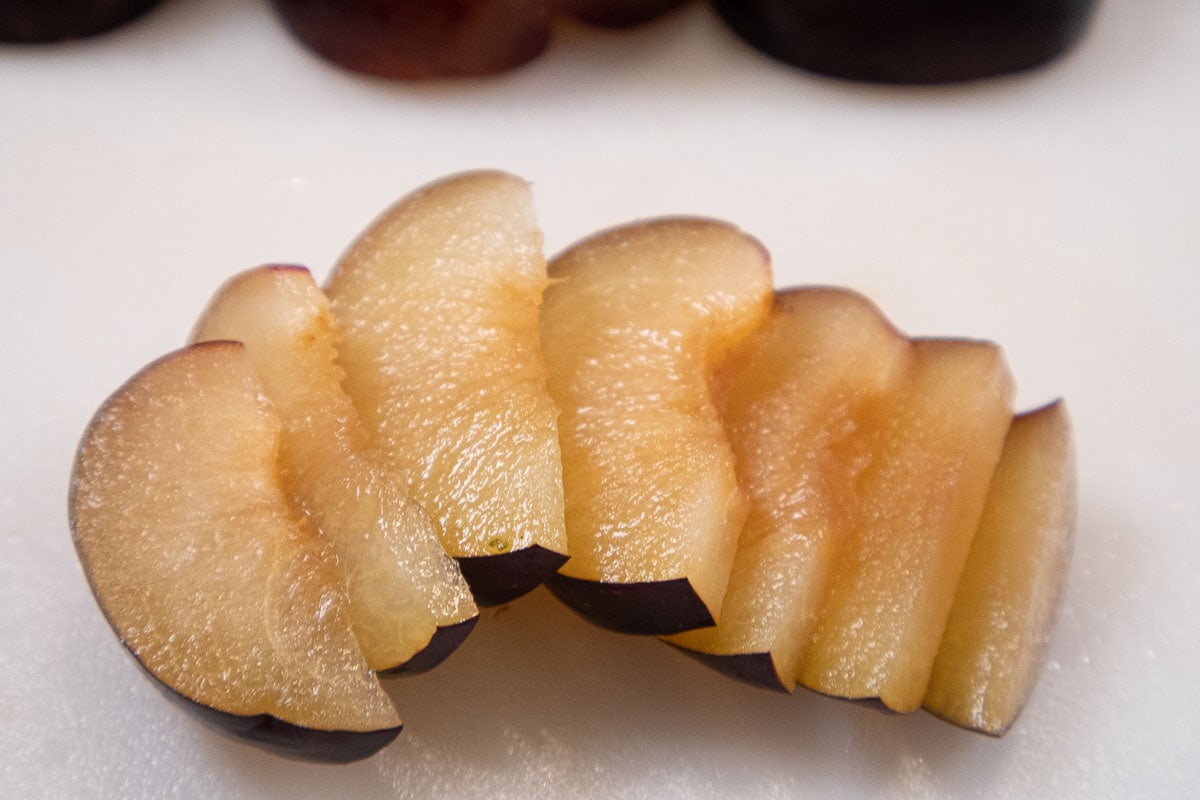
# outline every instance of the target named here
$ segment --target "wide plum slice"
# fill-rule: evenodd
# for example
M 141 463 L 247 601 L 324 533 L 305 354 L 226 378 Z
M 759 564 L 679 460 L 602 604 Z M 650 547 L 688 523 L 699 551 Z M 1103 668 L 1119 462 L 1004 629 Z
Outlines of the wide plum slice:
M 171 696 L 215 728 L 290 757 L 343 763 L 368 756 L 396 737 L 402 723 L 367 663 L 352 632 L 344 593 L 318 532 L 296 511 L 281 484 L 276 458 L 282 422 L 266 398 L 242 345 L 215 341 L 175 352 L 143 369 L 103 404 L 84 433 L 73 471 L 69 504 L 71 528 L 81 563 L 101 610 L 130 653 Z
M 406 480 L 407 491 L 437 520 L 444 549 L 457 560 L 479 604 L 502 604 L 536 588 L 566 560 L 562 476 L 557 426 L 558 411 L 548 392 L 537 322 L 548 275 L 528 183 L 501 172 L 473 172 L 444 179 L 404 198 L 369 227 L 340 259 L 327 285 L 334 321 L 339 331 L 338 362 L 345 371 L 345 387 L 374 447 L 382 453 L 389 467 Z
M 746 506 L 714 400 L 714 372 L 733 348 L 766 319 L 772 297 L 770 260 L 759 242 L 727 224 L 698 219 L 669 219 L 625 225 L 582 241 L 554 260 L 542 315 L 542 343 L 549 372 L 549 391 L 562 412 L 559 422 L 570 560 L 547 585 L 555 595 L 596 624 L 628 633 L 667 634 L 711 624 L 718 619 Z

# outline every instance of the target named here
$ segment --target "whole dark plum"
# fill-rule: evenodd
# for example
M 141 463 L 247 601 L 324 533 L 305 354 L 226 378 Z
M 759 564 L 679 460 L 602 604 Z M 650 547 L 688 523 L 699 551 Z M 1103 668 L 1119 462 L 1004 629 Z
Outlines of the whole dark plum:
M 715 6 L 727 23 L 752 46 L 778 59 L 818 73 L 863 81 L 924 84 L 965 81 L 1029 69 L 1048 62 L 1066 51 L 1084 35 L 1097 0 L 714 0 Z
M 134 19 L 158 4 L 162 0 L 0 0 L 0 41 L 24 43 L 53 42 L 90 36 L 108 31 Z
M 395 79 L 411 79 L 481 75 L 502 72 L 532 60 L 547 47 L 552 21 L 559 12 L 599 26 L 624 27 L 639 24 L 682 4 L 686 0 L 273 0 L 276 10 L 293 33 L 310 48 L 332 62 L 355 71 Z

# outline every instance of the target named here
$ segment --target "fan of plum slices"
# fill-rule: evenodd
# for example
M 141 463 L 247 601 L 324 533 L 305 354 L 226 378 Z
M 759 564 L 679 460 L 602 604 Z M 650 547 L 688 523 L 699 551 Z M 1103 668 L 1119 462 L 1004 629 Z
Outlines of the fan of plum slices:
M 729 364 L 722 412 L 751 508 L 739 544 L 722 618 L 715 627 L 682 633 L 667 640 L 717 669 L 758 685 L 790 691 L 796 682 L 834 696 L 877 700 L 892 710 L 911 711 L 922 705 L 961 725 L 994 734 L 1008 727 L 1029 693 L 1065 579 L 1073 526 L 1074 492 L 1070 431 L 1060 403 L 1010 421 L 1011 380 L 997 347 L 988 343 L 959 340 L 910 340 L 896 331 L 870 302 L 851 291 L 820 288 L 780 292 L 770 319 Z
M 908 339 L 859 294 L 830 288 L 772 291 L 769 257 L 757 241 L 726 223 L 687 217 L 640 222 L 602 232 L 566 250 L 547 270 L 527 184 L 502 172 L 473 172 L 448 178 L 409 195 L 370 226 L 336 266 L 325 295 L 302 267 L 263 267 L 238 275 L 221 288 L 194 329 L 195 343 L 144 368 L 102 405 L 83 435 L 72 476 L 69 509 L 74 542 L 99 606 L 125 646 L 168 696 L 220 730 L 291 757 L 340 763 L 369 756 L 397 736 L 401 723 L 376 674 L 426 670 L 448 656 L 476 622 L 475 602 L 504 603 L 542 583 L 586 618 L 614 630 L 656 634 L 727 674 L 780 690 L 799 685 L 908 712 L 920 707 L 963 727 L 1002 736 L 1030 696 L 1061 598 L 1074 531 L 1075 482 L 1071 428 L 1062 402 L 1012 418 L 1012 382 L 998 346 L 981 341 Z

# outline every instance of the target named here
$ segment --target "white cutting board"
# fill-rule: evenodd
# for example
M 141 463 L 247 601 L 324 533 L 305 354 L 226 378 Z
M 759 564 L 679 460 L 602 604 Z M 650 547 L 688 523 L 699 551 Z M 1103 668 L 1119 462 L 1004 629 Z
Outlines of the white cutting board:
M 1200 788 L 1199 636 L 1200 328 L 1200 4 L 1190 0 L 1108 0 L 1083 46 L 1049 70 L 962 87 L 919 89 L 868 87 L 814 77 L 764 59 L 732 36 L 702 4 L 628 34 L 561 26 L 549 51 L 532 66 L 489 80 L 398 85 L 348 75 L 312 57 L 285 34 L 263 0 L 172 0 L 142 21 L 103 39 L 48 49 L 0 47 L 0 793 L 2 798 L 400 798 L 1189 797 Z M 551 253 L 592 230 L 637 217 L 683 212 L 729 218 L 773 250 L 779 283 L 841 283 L 867 292 L 907 332 L 993 338 L 1005 346 L 1026 407 L 1065 394 L 1078 426 L 1082 494 L 1079 539 L 1066 605 L 1037 694 L 1014 730 L 1001 742 L 966 733 L 924 715 L 894 717 L 801 692 L 790 698 L 734 684 L 656 643 L 597 631 L 539 593 L 485 615 L 470 640 L 436 673 L 395 684 L 407 730 L 376 758 L 344 768 L 294 764 L 217 737 L 165 703 L 129 660 L 95 609 L 69 543 L 64 503 L 74 445 L 94 407 L 144 362 L 179 345 L 214 288 L 233 272 L 268 260 L 306 263 L 322 278 L 336 255 L 378 211 L 420 183 L 472 167 L 502 167 L 532 180 Z

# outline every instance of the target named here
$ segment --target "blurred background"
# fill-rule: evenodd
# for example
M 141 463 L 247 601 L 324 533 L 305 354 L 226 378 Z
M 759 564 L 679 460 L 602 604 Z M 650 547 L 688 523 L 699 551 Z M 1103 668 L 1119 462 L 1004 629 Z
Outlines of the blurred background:
M 737 37 L 705 3 L 691 3 L 643 26 L 620 32 L 559 20 L 541 57 L 495 77 L 396 82 L 354 74 L 320 59 L 289 34 L 265 0 L 171 0 L 106 36 L 49 46 L 0 44 L 0 624 L 0 796 L 11 797 L 434 798 L 1187 797 L 1200 785 L 1200 696 L 1192 673 L 1199 658 L 1200 545 L 1195 535 L 1200 374 L 1200 271 L 1200 5 L 1191 0 L 1103 0 L 1085 39 L 1062 60 L 1028 73 L 951 86 L 882 86 L 821 77 L 768 58 Z M 761 239 L 773 253 L 778 284 L 844 284 L 868 293 L 905 332 L 990 338 L 1005 346 L 1024 408 L 1065 395 L 1080 441 L 1081 517 L 1071 584 L 1047 667 L 1029 708 L 1005 740 L 991 741 L 922 716 L 893 717 L 802 692 L 786 698 L 732 683 L 658 644 L 595 630 L 540 592 L 484 615 L 474 636 L 437 672 L 393 685 L 406 732 L 377 758 L 342 769 L 289 763 L 216 737 L 166 704 L 123 653 L 95 608 L 69 543 L 64 502 L 75 443 L 96 406 L 143 363 L 181 345 L 210 294 L 230 274 L 263 262 L 302 262 L 321 280 L 340 251 L 380 211 L 405 192 L 442 175 L 478 167 L 504 168 L 532 181 L 549 254 L 597 229 L 648 215 L 697 214 L 728 219 Z

